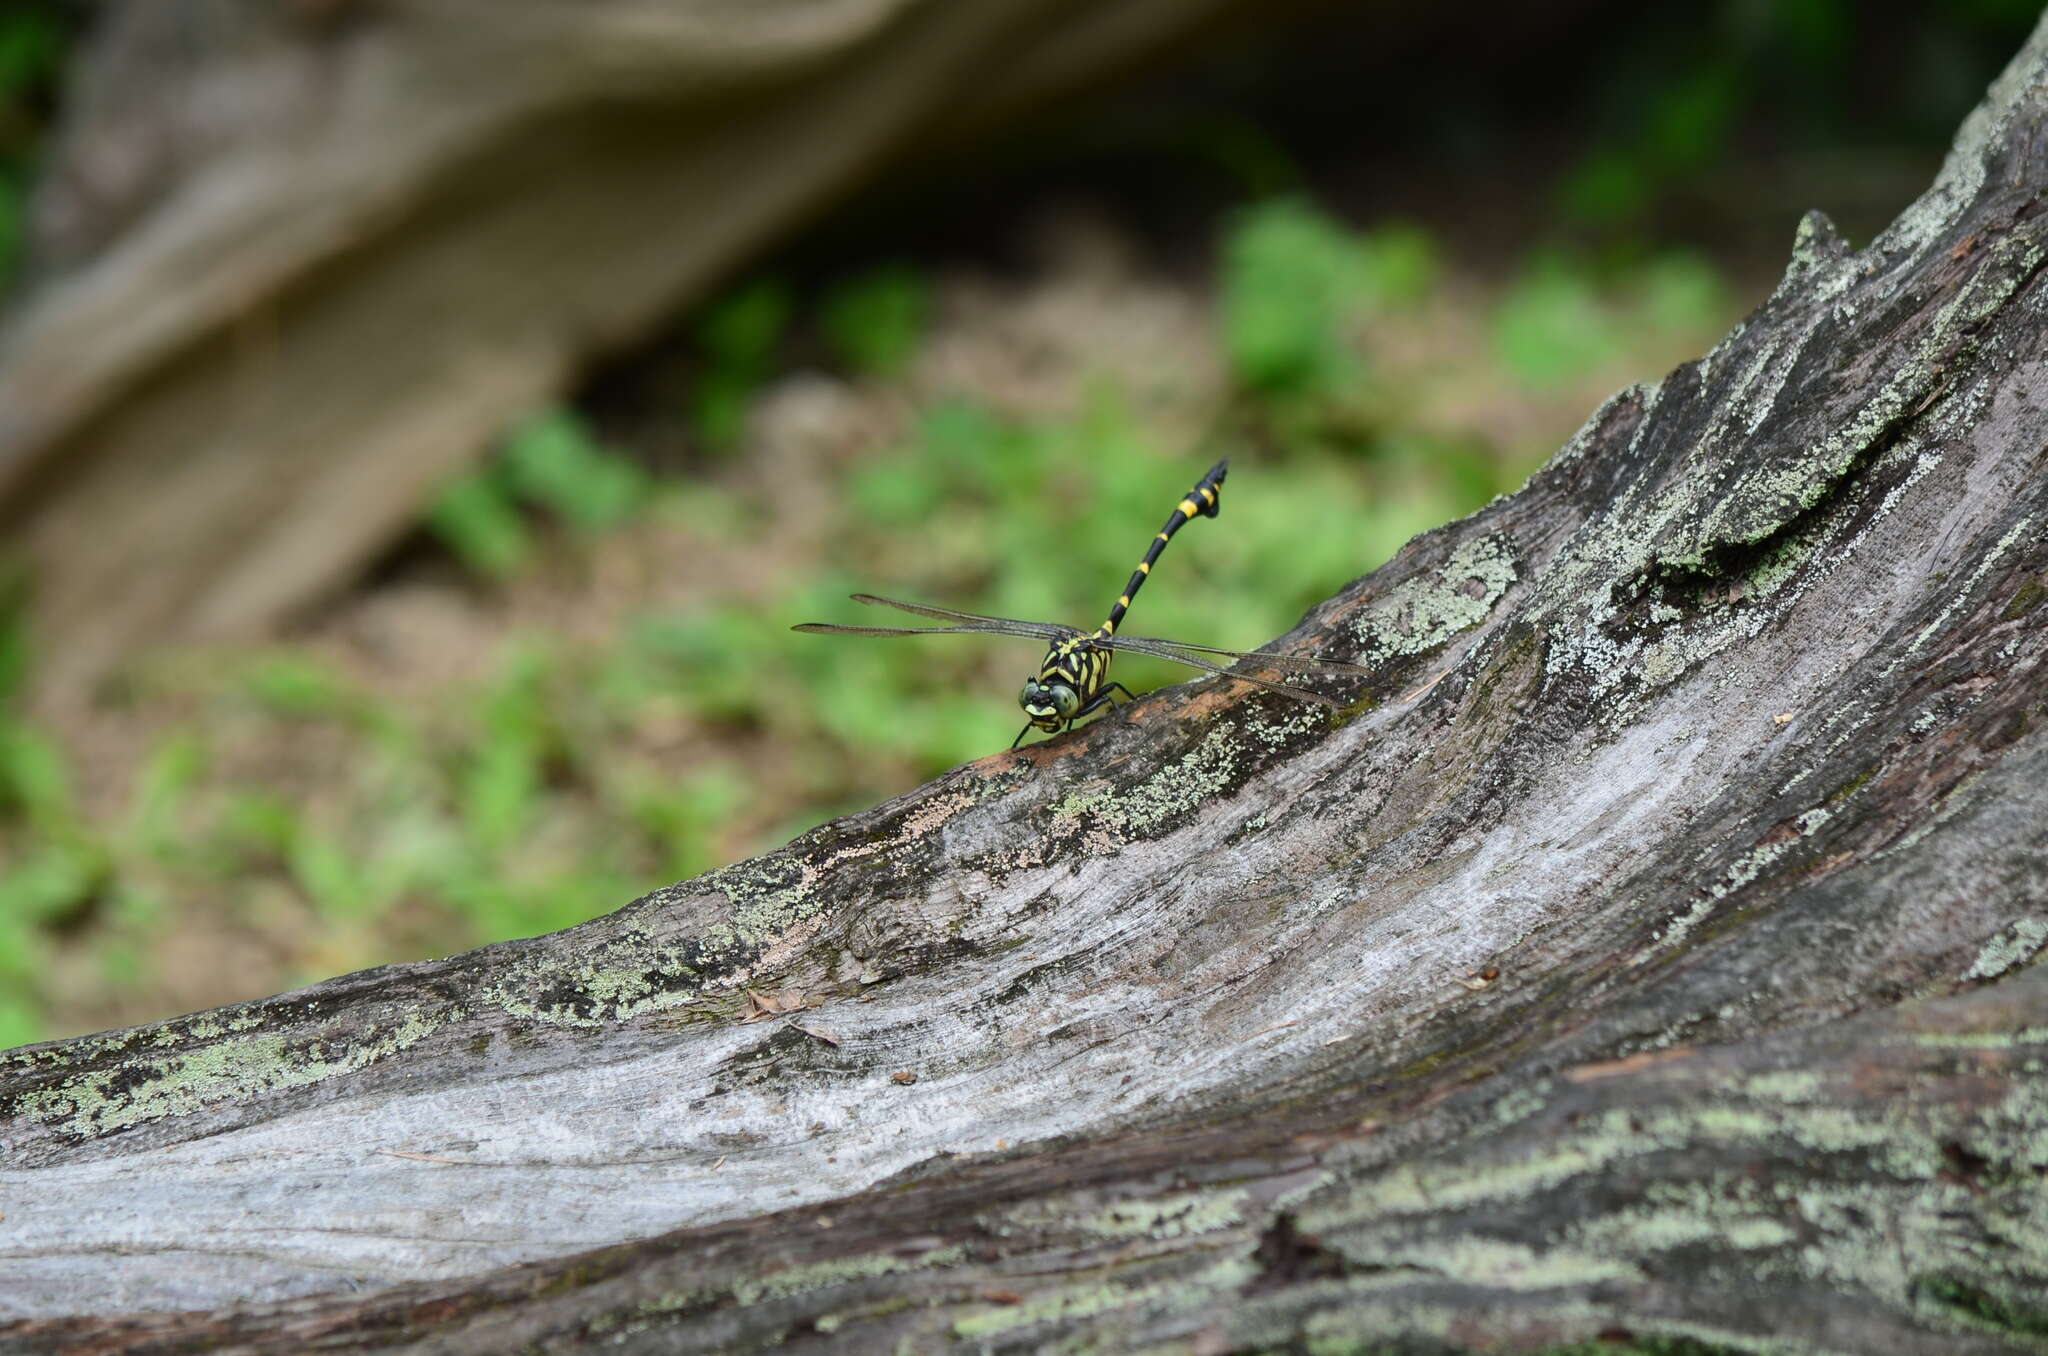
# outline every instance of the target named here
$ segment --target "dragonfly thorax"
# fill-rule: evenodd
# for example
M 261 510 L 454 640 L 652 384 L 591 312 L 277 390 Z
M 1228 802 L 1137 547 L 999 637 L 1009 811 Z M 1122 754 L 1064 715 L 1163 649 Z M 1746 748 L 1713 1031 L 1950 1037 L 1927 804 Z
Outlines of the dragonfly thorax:
M 1093 643 L 1102 637 L 1074 633 L 1055 641 L 1049 648 L 1036 675 L 1027 680 L 1019 696 L 1020 705 L 1036 728 L 1055 733 L 1082 713 L 1101 690 L 1111 652 Z

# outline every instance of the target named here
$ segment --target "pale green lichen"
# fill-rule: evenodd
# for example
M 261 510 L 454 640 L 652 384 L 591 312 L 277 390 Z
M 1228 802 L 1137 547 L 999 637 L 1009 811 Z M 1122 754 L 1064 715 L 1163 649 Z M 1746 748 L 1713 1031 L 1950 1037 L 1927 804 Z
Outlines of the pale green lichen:
M 1398 658 L 1427 653 L 1482 622 L 1520 575 L 1514 552 L 1506 536 L 1496 534 L 1460 543 L 1440 568 L 1403 582 L 1351 620 L 1351 628 L 1361 645 L 1359 662 L 1373 667 Z
M 1636 1284 L 1646 1279 L 1638 1266 L 1628 1261 L 1558 1245 L 1539 1249 L 1498 1239 L 1468 1236 L 1440 1241 L 1428 1239 L 1404 1239 L 1395 1258 L 1354 1258 L 1373 1264 L 1394 1260 L 1472 1284 L 1508 1290 L 1538 1291 L 1570 1286 L 1595 1286 L 1608 1283 Z
M 968 1341 L 983 1340 L 1035 1324 L 1083 1319 L 1109 1311 L 1172 1313 L 1215 1304 L 1242 1291 L 1258 1275 L 1256 1265 L 1244 1255 L 1225 1257 L 1194 1273 L 1151 1284 L 1120 1285 L 1105 1280 L 1064 1285 L 1019 1304 L 997 1306 L 959 1318 L 951 1325 L 954 1337 Z
M 1999 246 L 2010 255 L 1977 272 L 1945 304 L 1884 387 L 1840 427 L 1794 462 L 1751 469 L 1719 497 L 1684 544 L 1667 548 L 1663 557 L 1667 568 L 1707 573 L 1710 552 L 1760 545 L 1831 495 L 1860 458 L 1942 387 L 1942 363 L 1963 333 L 2008 301 L 2040 258 L 2041 250 L 2030 244 Z
M 564 1028 L 597 1028 L 646 1014 L 705 1002 L 704 986 L 690 981 L 694 972 L 688 961 L 701 953 L 629 938 L 612 942 L 594 954 L 545 955 L 510 967 L 504 976 L 480 990 L 480 1000 L 512 1016 Z M 541 995 L 568 994 L 566 998 L 548 1002 Z
M 1243 1222 L 1246 1200 L 1243 1191 L 1179 1193 L 1152 1200 L 1126 1201 L 1071 1221 L 1072 1228 L 1107 1239 L 1149 1238 L 1161 1240 L 1185 1235 L 1206 1233 L 1238 1225 Z
M 1744 1081 L 1743 1087 L 1746 1094 L 1755 1098 L 1789 1104 L 1816 1101 L 1825 1095 L 1826 1081 L 1820 1074 L 1804 1070 L 1782 1070 L 1753 1075 Z
M 1710 897 L 1715 900 L 1722 899 L 1754 882 L 1772 865 L 1834 817 L 1834 807 L 1823 805 L 1805 811 L 1792 821 L 1793 833 L 1781 840 L 1757 845 L 1734 862 L 1710 890 Z
M 967 1258 L 967 1249 L 961 1245 L 949 1245 L 907 1257 L 894 1252 L 861 1254 L 797 1266 L 755 1279 L 743 1277 L 728 1284 L 665 1292 L 625 1310 L 592 1322 L 592 1332 L 627 1333 L 648 1330 L 651 1319 L 729 1303 L 747 1305 L 814 1292 L 885 1276 L 954 1265 Z M 886 1301 L 849 1310 L 850 1317 L 871 1317 L 895 1307 Z
M 1133 786 L 1122 790 L 1101 786 L 1071 792 L 1053 806 L 1053 822 L 1058 829 L 1090 816 L 1101 826 L 1126 834 L 1142 834 L 1192 809 L 1231 786 L 1238 767 L 1239 757 L 1234 724 L 1222 723 L 1211 728 L 1199 745 L 1172 763 Z
M 1582 1246 L 1603 1255 L 1653 1256 L 1680 1248 L 1706 1244 L 1720 1244 L 1746 1251 L 1781 1247 L 1797 1238 L 1796 1232 L 1780 1220 L 1756 1213 L 1756 1207 L 1729 1198 L 1720 1190 L 1700 1190 L 1682 1203 L 1621 1210 L 1575 1229 L 1574 1237 Z
M 1991 940 L 1978 955 L 1964 977 L 1973 980 L 1994 978 L 2030 960 L 2048 941 L 2048 919 L 2029 917 L 2018 920 Z
M 2031 1027 L 2017 1030 L 1955 1033 L 1921 1033 L 1912 1038 L 1915 1045 L 1930 1048 L 1983 1049 L 2012 1048 L 2048 1044 L 2048 1027 Z M 2044 1117 L 2044 1125 L 2048 1125 L 2048 1117 Z
M 322 1044 L 271 1034 L 226 1039 L 183 1055 L 168 1056 L 152 1065 L 125 1064 L 115 1069 L 88 1074 L 24 1095 L 17 1104 L 17 1114 L 69 1136 L 91 1138 L 169 1116 L 190 1114 L 210 1107 L 246 1101 L 256 1095 L 306 1086 L 367 1067 L 413 1045 L 458 1014 L 444 1013 L 433 1016 L 410 1014 L 390 1028 L 367 1027 L 335 1051 L 324 1051 Z
M 1942 630 L 1956 610 L 1965 604 L 1989 570 L 2017 544 L 2034 538 L 2035 517 L 2029 515 L 2022 518 L 1981 558 L 1964 583 L 1941 613 L 1922 629 L 1906 647 L 1899 661 L 1895 661 L 1893 667 L 1917 651 L 1928 639 Z
M 558 1027 L 597 1028 L 647 1014 L 710 1005 L 705 1016 L 726 1015 L 746 977 L 746 967 L 772 946 L 802 936 L 822 918 L 827 900 L 816 888 L 818 881 L 839 863 L 884 852 L 895 843 L 886 840 L 839 851 L 818 864 L 787 850 L 737 864 L 700 876 L 688 889 L 723 893 L 728 901 L 726 916 L 683 943 L 667 943 L 634 932 L 613 936 L 579 951 L 569 944 L 514 965 L 480 995 L 487 1002 L 512 1015 Z

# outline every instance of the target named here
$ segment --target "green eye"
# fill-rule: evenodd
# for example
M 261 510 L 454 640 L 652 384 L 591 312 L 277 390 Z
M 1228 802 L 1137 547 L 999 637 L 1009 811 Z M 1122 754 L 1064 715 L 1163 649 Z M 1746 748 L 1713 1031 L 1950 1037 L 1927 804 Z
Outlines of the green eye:
M 1027 708 L 1034 704 L 1034 700 L 1039 696 L 1039 686 L 1036 680 L 1029 680 L 1021 689 L 1018 700 L 1020 705 Z
M 1062 718 L 1071 718 L 1079 705 L 1079 697 L 1073 688 L 1062 685 L 1054 685 L 1049 689 L 1053 703 Z

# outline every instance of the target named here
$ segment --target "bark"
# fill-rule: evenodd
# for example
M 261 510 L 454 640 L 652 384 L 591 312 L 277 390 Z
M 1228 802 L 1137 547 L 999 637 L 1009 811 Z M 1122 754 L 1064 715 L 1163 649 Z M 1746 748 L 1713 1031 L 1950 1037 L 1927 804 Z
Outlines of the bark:
M 2048 383 L 2048 211 L 2048 23 L 1971 117 L 1929 193 L 1861 252 L 1809 215 L 1781 287 L 1711 354 L 1610 401 L 1524 490 L 1435 533 L 1312 612 L 1286 641 L 1376 665 L 1341 717 L 1212 679 L 1140 700 L 1124 718 L 961 768 L 920 791 L 572 930 L 161 1024 L 17 1051 L 0 1062 L 0 1350 L 751 1350 L 780 1345 L 859 1350 L 2006 1352 L 2048 1343 L 2048 789 Z

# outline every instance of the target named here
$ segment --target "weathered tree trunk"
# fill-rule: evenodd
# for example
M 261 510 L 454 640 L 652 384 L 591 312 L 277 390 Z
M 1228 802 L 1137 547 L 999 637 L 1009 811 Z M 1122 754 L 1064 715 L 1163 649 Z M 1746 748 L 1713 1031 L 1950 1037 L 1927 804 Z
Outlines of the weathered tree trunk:
M 1293 638 L 1379 666 L 1343 719 L 1218 681 L 1172 690 L 1080 733 L 966 767 L 913 794 L 560 935 L 347 977 L 268 1001 L 11 1054 L 0 1070 L 0 1349 L 88 1349 L 750 1350 L 795 1340 L 847 1349 L 1490 1350 L 1993 1352 L 2039 1348 L 2048 1324 L 2048 902 L 2048 337 L 2048 24 L 1966 124 L 1937 184 L 1875 243 L 1854 252 L 1809 216 L 1781 288 L 1708 357 L 1610 401 L 1524 491 L 1431 535 L 1312 614 Z

